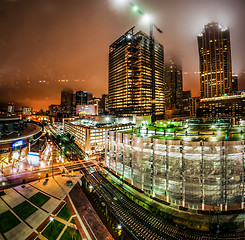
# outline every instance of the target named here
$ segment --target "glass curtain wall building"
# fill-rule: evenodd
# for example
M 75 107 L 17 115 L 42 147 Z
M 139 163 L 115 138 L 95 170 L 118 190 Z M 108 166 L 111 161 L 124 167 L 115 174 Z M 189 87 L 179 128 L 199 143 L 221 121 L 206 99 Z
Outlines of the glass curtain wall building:
M 168 128 L 164 131 L 160 129 L 135 131 L 130 130 L 124 131 L 110 131 L 106 132 L 106 166 L 124 180 L 147 193 L 164 201 L 188 208 L 192 209 L 217 211 L 217 205 L 221 211 L 244 209 L 244 132 L 245 128 L 237 127 L 217 127 L 214 131 L 214 125 L 207 125 L 192 126 L 187 129 L 179 127 L 172 130 Z M 229 131 L 228 135 L 225 134 Z
M 203 32 L 197 37 L 199 50 L 200 66 L 200 86 L 201 98 L 208 98 L 212 97 L 221 96 L 226 93 L 229 94 L 231 91 L 232 72 L 231 57 L 230 30 L 221 27 L 218 23 L 210 23 L 205 26 Z
M 155 116 L 164 117 L 164 68 L 163 63 L 164 61 L 163 46 L 154 40 L 153 45 L 154 62 L 153 63 L 150 49 L 151 41 L 149 36 L 141 31 L 134 34 L 134 28 L 132 28 L 111 45 L 109 49 L 109 109 L 111 113 L 123 116 L 130 116 L 134 114 L 141 115 L 152 115 L 154 110 Z M 153 72 L 154 70 L 155 81 L 152 80 Z

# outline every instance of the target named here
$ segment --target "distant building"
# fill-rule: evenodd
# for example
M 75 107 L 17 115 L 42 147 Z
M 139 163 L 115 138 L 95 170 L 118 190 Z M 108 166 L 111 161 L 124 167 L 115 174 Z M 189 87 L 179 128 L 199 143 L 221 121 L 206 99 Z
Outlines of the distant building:
M 14 112 L 14 107 L 13 103 L 9 103 L 8 108 L 8 112 L 9 114 L 13 114 Z
M 85 91 L 76 91 L 75 96 L 75 106 L 80 105 L 84 105 L 88 104 L 88 93 Z
M 199 50 L 200 66 L 200 86 L 201 98 L 209 98 L 221 96 L 226 93 L 226 94 L 230 94 L 232 88 L 231 84 L 232 80 L 231 50 L 230 37 L 230 33 L 229 29 L 224 29 L 217 23 L 212 23 L 206 24 L 201 35 L 197 37 Z
M 125 124 L 117 124 L 113 123 L 103 124 L 96 123 L 90 120 L 82 119 L 78 119 L 80 120 L 69 121 L 65 121 L 64 124 L 64 131 L 69 133 L 73 136 L 75 137 L 75 141 L 79 147 L 89 154 L 93 154 L 92 153 L 104 151 L 105 147 L 105 131 L 107 130 L 111 130 L 124 129 L 131 128 L 132 125 L 127 123 Z
M 95 98 L 95 97 L 91 99 L 88 101 L 88 104 L 92 105 L 97 104 L 98 105 L 101 100 L 101 98 Z
M 189 99 L 190 103 L 190 115 L 196 117 L 201 117 L 198 115 L 200 115 L 199 111 L 200 101 L 200 97 L 192 97 Z
M 231 96 L 225 95 L 221 97 L 207 98 L 205 98 L 200 100 L 200 113 L 202 117 L 207 118 L 214 118 L 233 117 L 237 118 L 240 117 L 245 116 L 245 92 L 240 92 L 240 94 L 236 95 L 229 95 Z
M 99 114 L 103 114 L 108 113 L 108 95 L 106 94 L 102 94 L 102 97 L 98 104 L 99 104 L 99 110 L 98 108 Z
M 32 115 L 32 108 L 28 107 L 22 107 L 22 115 L 24 116 L 28 116 Z
M 189 115 L 190 113 L 190 107 L 191 95 L 191 91 L 189 90 L 187 91 L 183 91 L 183 97 L 182 101 L 183 107 L 183 112 L 181 113 Z
M 71 115 L 73 102 L 73 91 L 70 89 L 64 89 L 63 91 L 62 89 L 61 96 L 61 105 L 64 109 L 64 113 L 68 115 Z
M 82 116 L 87 115 L 98 115 L 98 104 L 92 104 L 88 105 L 77 105 L 76 108 L 76 115 Z
M 93 99 L 93 94 L 91 93 L 87 93 L 87 101 L 89 101 Z
M 232 85 L 231 83 L 232 92 L 235 93 L 238 91 L 238 76 L 236 75 L 232 75 Z
M 175 109 L 181 109 L 182 107 L 183 87 L 182 66 L 175 61 L 176 60 L 168 59 L 165 64 L 165 103 L 166 109 L 170 110 Z
M 157 118 L 160 118 L 164 116 L 165 105 L 164 96 L 164 59 L 163 46 L 155 40 L 151 40 L 149 36 L 141 31 L 134 33 L 134 28 L 132 28 L 110 45 L 109 50 L 109 111 L 113 114 L 124 116 L 132 116 L 133 114 L 140 115 L 153 115 Z M 153 51 L 154 63 L 152 63 L 152 58 L 151 51 Z
M 53 117 L 61 116 L 63 112 L 63 107 L 60 105 L 50 105 L 49 108 L 49 114 L 52 118 Z

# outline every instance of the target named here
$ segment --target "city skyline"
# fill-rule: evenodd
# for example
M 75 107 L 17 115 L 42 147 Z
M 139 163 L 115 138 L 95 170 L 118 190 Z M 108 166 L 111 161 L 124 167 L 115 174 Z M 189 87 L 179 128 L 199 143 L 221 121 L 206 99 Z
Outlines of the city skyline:
M 0 207 L 0 240 L 39 239 L 157 240 L 204 239 L 214 240 L 245 239 L 245 43 L 245 13 L 245 0 L 103 0 L 0 0 Z
M 48 105 L 60 103 L 60 93 L 63 88 L 69 86 L 75 90 L 83 90 L 94 93 L 95 97 L 107 92 L 108 72 L 108 58 L 107 54 L 109 45 L 130 27 L 136 25 L 137 30 L 142 30 L 147 33 L 148 29 L 140 24 L 140 17 L 130 11 L 129 7 L 125 7 L 121 12 L 110 0 L 99 3 L 95 1 L 76 1 L 67 3 L 61 0 L 58 4 L 53 1 L 2 1 L 0 5 L 2 10 L 0 25 L 2 32 L 0 48 L 2 55 L 0 62 L 0 81 L 1 103 L 13 102 L 18 105 L 28 105 L 36 110 L 40 108 L 47 109 Z M 202 30 L 204 25 L 212 21 L 218 21 L 222 25 L 231 29 L 232 60 L 232 68 L 234 73 L 238 74 L 239 89 L 244 88 L 244 62 L 243 55 L 245 47 L 242 43 L 245 33 L 244 27 L 241 26 L 244 21 L 243 11 L 245 2 L 237 0 L 235 5 L 233 1 L 208 1 L 196 3 L 190 0 L 183 6 L 180 1 L 167 2 L 154 0 L 150 5 L 148 1 L 135 1 L 134 3 L 140 5 L 145 12 L 155 12 L 154 22 L 163 30 L 163 34 L 155 34 L 156 40 L 164 46 L 166 57 L 171 56 L 171 52 L 177 52 L 183 66 L 184 90 L 192 90 L 192 96 L 199 96 L 199 74 L 198 49 L 196 37 Z

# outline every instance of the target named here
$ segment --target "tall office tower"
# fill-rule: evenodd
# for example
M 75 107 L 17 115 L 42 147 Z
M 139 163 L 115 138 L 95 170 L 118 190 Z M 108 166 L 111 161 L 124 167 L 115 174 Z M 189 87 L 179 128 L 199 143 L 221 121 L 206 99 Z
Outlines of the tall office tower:
M 88 104 L 88 100 L 87 93 L 86 91 L 76 91 L 75 96 L 75 106 L 80 105 L 86 105 Z
M 182 109 L 184 113 L 189 113 L 190 111 L 190 107 L 191 95 L 191 91 L 189 90 L 185 91 L 183 91 L 183 100 L 182 98 L 183 104 L 183 109 Z
M 150 40 L 149 36 L 141 31 L 134 34 L 134 28 L 131 29 L 109 46 L 109 111 L 117 115 L 126 116 L 130 116 L 134 114 L 143 116 L 144 115 L 152 115 L 157 118 L 163 117 L 164 113 L 164 64 L 164 59 L 163 46 L 154 40 Z
M 232 69 L 231 60 L 230 32 L 229 29 L 224 29 L 217 23 L 208 23 L 205 27 L 202 33 L 197 37 L 199 50 L 200 64 L 200 89 L 202 98 L 207 98 L 211 97 L 220 96 L 224 94 L 229 94 L 231 91 Z
M 238 76 L 236 75 L 232 75 L 232 81 L 231 88 L 233 93 L 236 93 L 238 90 Z
M 93 99 L 93 94 L 91 93 L 87 93 L 87 101 L 89 101 Z
M 14 112 L 14 104 L 13 103 L 9 103 L 8 106 L 7 110 L 9 114 L 13 114 Z
M 175 61 L 177 60 L 169 59 L 166 61 L 165 68 L 165 103 L 166 109 L 170 110 L 175 109 L 181 109 L 182 107 L 183 87 L 182 66 Z
M 104 114 L 108 112 L 108 105 L 107 107 L 108 103 L 108 95 L 106 94 L 102 94 L 102 97 L 100 101 L 99 102 L 99 114 Z
M 65 108 L 64 109 L 68 115 L 69 114 L 70 114 L 72 110 L 73 100 L 73 90 L 66 88 L 67 89 L 63 89 L 61 93 L 61 106 Z

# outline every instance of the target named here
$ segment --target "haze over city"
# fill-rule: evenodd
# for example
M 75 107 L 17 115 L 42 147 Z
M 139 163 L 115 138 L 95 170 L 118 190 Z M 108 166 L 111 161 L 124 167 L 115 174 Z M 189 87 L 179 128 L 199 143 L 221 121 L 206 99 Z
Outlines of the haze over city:
M 37 110 L 41 108 L 47 109 L 50 104 L 60 104 L 60 91 L 65 87 L 70 87 L 74 90 L 86 90 L 99 97 L 108 91 L 108 46 L 130 28 L 135 25 L 137 30 L 142 30 L 148 33 L 149 29 L 139 21 L 139 16 L 127 7 L 119 7 L 111 0 L 106 1 L 64 0 L 57 1 L 51 0 L 6 0 L 0 2 L 0 28 L 1 32 L 0 43 L 0 101 L 3 105 L 13 101 L 16 106 L 27 105 Z M 155 0 L 149 1 L 134 1 L 146 12 L 152 15 L 155 23 L 163 30 L 163 34 L 155 33 L 155 37 L 164 47 L 165 58 L 174 54 L 181 60 L 183 67 L 184 90 L 192 90 L 192 96 L 198 96 L 200 91 L 200 81 L 199 70 L 198 49 L 196 36 L 202 31 L 205 24 L 212 21 L 217 21 L 224 27 L 229 27 L 231 32 L 232 62 L 232 72 L 238 75 L 239 89 L 243 89 L 245 85 L 245 61 L 244 57 L 245 51 L 244 39 L 245 35 L 245 30 L 244 26 L 245 18 L 244 14 L 245 2 L 241 0 L 192 1 L 194 0 L 182 1 L 178 0 L 170 1 Z
M 220 240 L 245 239 L 245 43 L 245 0 L 52 0 L 0 0 L 0 209 L 0 240 L 43 240 L 166 240 Z

